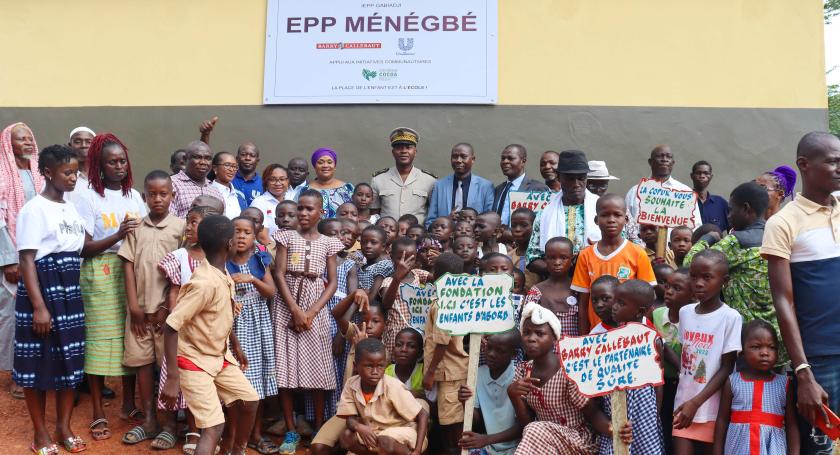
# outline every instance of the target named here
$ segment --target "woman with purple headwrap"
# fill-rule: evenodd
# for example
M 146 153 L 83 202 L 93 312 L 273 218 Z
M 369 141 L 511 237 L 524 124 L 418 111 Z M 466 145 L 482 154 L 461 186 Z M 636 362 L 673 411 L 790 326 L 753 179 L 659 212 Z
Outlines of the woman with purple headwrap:
M 325 212 L 324 218 L 335 218 L 337 215 L 337 210 L 340 205 L 351 201 L 354 188 L 352 184 L 341 181 L 334 176 L 337 165 L 337 156 L 336 152 L 328 148 L 320 148 L 313 152 L 311 158 L 311 162 L 316 174 L 316 178 L 309 183 L 309 188 L 319 191 L 323 197 L 323 208 Z
M 754 180 L 768 191 L 769 203 L 764 219 L 768 219 L 773 215 L 779 211 L 784 200 L 792 196 L 795 186 L 797 178 L 796 171 L 792 168 L 783 164 L 771 171 L 766 172 Z

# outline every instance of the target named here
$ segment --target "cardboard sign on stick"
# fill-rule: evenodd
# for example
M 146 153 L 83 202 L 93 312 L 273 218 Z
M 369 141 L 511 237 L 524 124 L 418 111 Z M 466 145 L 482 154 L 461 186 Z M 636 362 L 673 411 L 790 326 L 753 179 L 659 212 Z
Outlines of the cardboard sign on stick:
M 497 333 L 506 331 L 515 327 L 514 314 L 511 292 L 513 285 L 513 278 L 506 274 L 497 274 L 480 276 L 472 275 L 458 275 L 446 274 L 435 282 L 437 293 L 437 309 L 435 324 L 441 329 L 449 332 L 453 335 L 467 335 L 471 333 Z
M 409 327 L 413 328 L 422 334 L 425 332 L 426 321 L 428 316 L 430 307 L 434 301 L 436 294 L 436 290 L 434 285 L 430 284 L 423 286 L 416 286 L 409 283 L 402 283 L 399 288 L 400 294 L 400 298 L 408 307 L 410 315 Z
M 685 225 L 692 229 L 701 221 L 693 218 L 696 204 L 696 196 L 693 191 L 687 190 L 683 191 L 664 187 L 661 182 L 651 179 L 642 179 L 638 185 L 636 197 L 639 202 L 639 211 L 637 223 L 672 228 Z
M 565 337 L 559 343 L 559 354 L 565 375 L 575 383 L 582 394 L 588 397 L 596 397 L 606 395 L 616 390 L 636 389 L 649 385 L 663 385 L 663 372 L 658 360 L 658 356 L 654 343 L 657 335 L 656 331 L 645 325 L 638 323 L 629 323 L 623 327 L 603 333 L 579 337 Z
M 510 205 L 510 209 L 511 213 L 517 209 L 523 207 L 531 209 L 534 213 L 539 214 L 549 203 L 553 195 L 558 194 L 547 191 L 543 192 L 512 191 L 509 193 Z

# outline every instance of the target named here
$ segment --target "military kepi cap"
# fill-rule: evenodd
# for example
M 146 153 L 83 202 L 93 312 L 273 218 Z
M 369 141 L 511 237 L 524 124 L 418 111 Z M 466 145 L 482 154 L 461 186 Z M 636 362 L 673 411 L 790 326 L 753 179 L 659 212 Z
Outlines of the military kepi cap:
M 416 146 L 418 142 L 418 133 L 414 130 L 410 128 L 404 127 L 398 127 L 391 132 L 389 137 L 392 146 L 401 145 L 405 144 L 410 145 Z

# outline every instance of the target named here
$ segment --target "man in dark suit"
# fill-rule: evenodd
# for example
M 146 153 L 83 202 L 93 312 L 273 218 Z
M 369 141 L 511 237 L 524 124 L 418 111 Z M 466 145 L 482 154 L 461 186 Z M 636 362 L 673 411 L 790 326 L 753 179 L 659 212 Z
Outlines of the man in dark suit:
M 469 143 L 459 143 L 454 146 L 451 152 L 450 161 L 454 173 L 437 181 L 434 186 L 431 194 L 428 212 L 425 222 L 427 229 L 437 217 L 446 216 L 453 212 L 457 212 L 465 208 L 473 208 L 479 213 L 491 210 L 494 196 L 494 189 L 491 181 L 471 173 L 476 158 L 473 148 Z
M 527 159 L 527 152 L 524 146 L 517 144 L 511 144 L 504 148 L 501 155 L 500 167 L 507 180 L 495 187 L 494 194 L 493 209 L 501 216 L 503 224 L 509 225 L 510 221 L 510 200 L 509 193 L 512 191 L 519 191 L 542 192 L 549 191 L 549 188 L 542 182 L 533 179 L 529 179 L 525 171 Z

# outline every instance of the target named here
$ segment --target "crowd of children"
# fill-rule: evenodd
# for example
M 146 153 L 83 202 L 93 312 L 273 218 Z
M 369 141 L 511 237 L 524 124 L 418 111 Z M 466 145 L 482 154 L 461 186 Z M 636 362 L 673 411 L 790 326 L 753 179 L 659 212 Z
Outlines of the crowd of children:
M 122 376 L 123 396 L 120 416 L 138 423 L 120 439 L 131 446 L 149 440 L 152 449 L 173 449 L 182 437 L 186 454 L 294 453 L 308 442 L 312 454 L 453 454 L 465 449 L 474 454 L 612 454 L 614 432 L 637 455 L 671 453 L 798 454 L 800 446 L 791 381 L 767 278 L 767 262 L 759 253 L 769 195 L 754 181 L 737 186 L 730 196 L 729 233 L 712 226 L 673 228 L 665 254 L 656 251 L 657 229 L 641 224 L 638 244 L 627 236 L 628 210 L 621 195 L 596 196 L 594 223 L 601 235 L 583 247 L 563 236 L 546 240 L 539 269 L 529 268 L 528 249 L 536 214 L 524 207 L 511 212 L 508 234 L 497 211 L 478 212 L 470 208 L 435 218 L 426 229 L 413 214 L 396 219 L 374 213 L 371 186 L 356 184 L 351 201 L 336 206 L 333 218 L 325 218 L 322 191 L 302 188 L 291 201 L 284 197 L 289 170 L 276 164 L 266 169 L 266 192 L 235 217 L 225 210 L 224 202 L 206 194 L 195 198 L 184 220 L 169 212 L 175 194 L 169 173 L 155 170 L 143 179 L 142 194 L 133 189 L 127 146 L 111 134 L 95 136 L 88 157 L 89 188 L 76 188 L 79 163 L 73 151 L 63 146 L 46 147 L 37 158 L 45 189 L 20 210 L 17 239 L 22 277 L 16 304 L 17 319 L 14 380 L 23 387 L 34 430 L 33 451 L 41 455 L 58 453 L 45 419 L 46 390 L 58 390 L 56 433 L 65 450 L 76 453 L 112 436 L 101 397 L 104 376 Z M 610 399 L 584 397 L 565 373 L 556 348 L 560 338 L 608 331 L 637 322 L 656 329 L 664 384 L 627 391 L 627 424 L 612 428 Z M 484 337 L 475 388 L 468 386 L 468 339 L 441 330 L 435 322 L 437 307 L 432 304 L 424 328 L 413 328 L 411 310 L 399 291 L 402 285 L 423 286 L 446 274 L 512 274 L 517 329 Z M 93 409 L 89 443 L 71 430 L 72 392 L 85 375 L 91 386 Z M 473 431 L 462 432 L 465 402 L 475 397 Z

